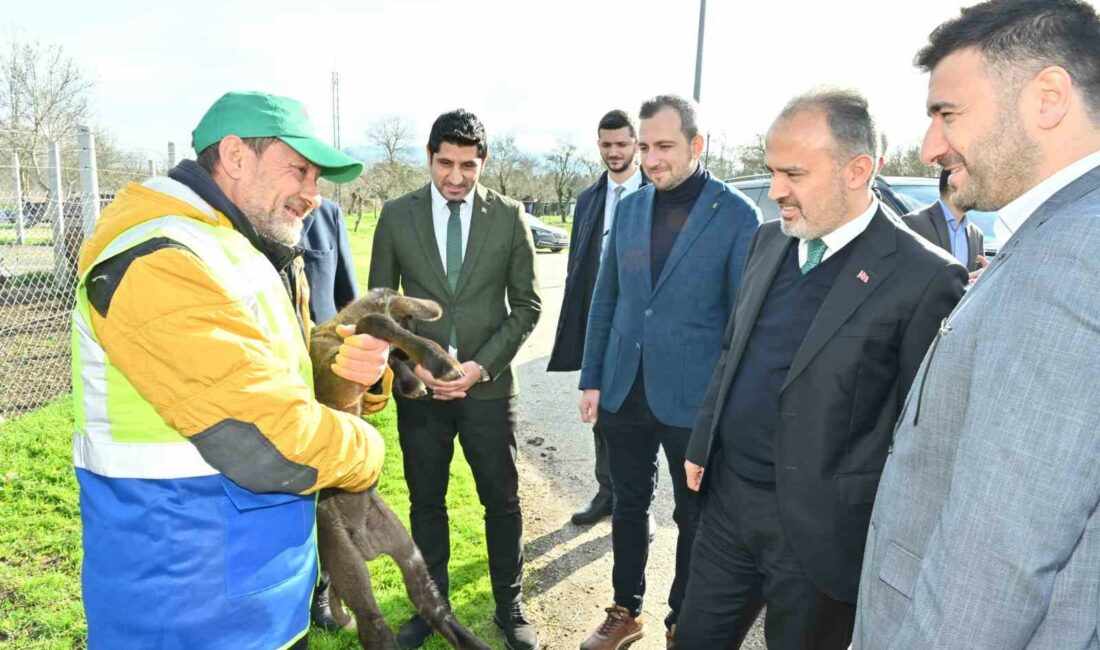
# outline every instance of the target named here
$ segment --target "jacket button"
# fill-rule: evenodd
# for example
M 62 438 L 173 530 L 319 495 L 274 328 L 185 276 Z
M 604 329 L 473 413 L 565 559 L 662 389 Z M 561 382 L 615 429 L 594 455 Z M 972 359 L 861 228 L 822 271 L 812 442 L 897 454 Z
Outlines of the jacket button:
M 635 343 L 635 348 L 640 350 L 641 348 L 641 344 L 639 343 Z
M 653 310 L 651 309 L 646 309 L 644 313 L 645 316 L 648 317 L 652 316 L 653 312 Z

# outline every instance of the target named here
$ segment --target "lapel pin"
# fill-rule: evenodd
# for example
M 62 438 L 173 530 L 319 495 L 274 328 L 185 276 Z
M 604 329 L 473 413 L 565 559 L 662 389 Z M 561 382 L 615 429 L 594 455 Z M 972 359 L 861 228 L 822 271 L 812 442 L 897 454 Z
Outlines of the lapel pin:
M 869 276 L 865 270 L 861 270 L 856 277 L 866 285 L 869 281 Z
M 485 206 L 481 206 L 481 212 L 487 214 L 487 209 Z

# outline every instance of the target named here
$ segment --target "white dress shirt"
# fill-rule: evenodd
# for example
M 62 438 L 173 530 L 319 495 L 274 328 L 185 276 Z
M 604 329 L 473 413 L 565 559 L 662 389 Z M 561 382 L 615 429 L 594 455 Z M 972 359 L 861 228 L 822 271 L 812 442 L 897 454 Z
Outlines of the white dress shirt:
M 821 261 L 822 263 L 853 240 L 865 230 L 878 210 L 879 204 L 878 199 L 873 199 L 869 208 L 859 216 L 834 230 L 820 238 L 827 246 Z M 800 240 L 798 246 L 799 267 L 805 266 L 808 256 L 808 249 L 807 240 Z
M 1092 169 L 1100 165 L 1100 150 L 1082 158 L 1053 174 L 998 211 L 998 219 L 994 227 L 998 243 L 1002 247 L 1020 226 L 1045 202 L 1062 189 Z
M 430 189 L 432 204 L 432 213 L 433 227 L 444 272 L 447 267 L 447 258 L 446 249 L 448 224 L 450 217 L 450 210 L 447 204 L 448 200 L 439 192 L 434 183 L 430 183 Z M 475 192 L 473 188 L 463 199 L 459 211 L 462 234 L 462 249 L 464 257 L 468 241 L 472 214 L 472 206 Z
M 627 194 L 641 187 L 642 177 L 640 170 L 636 169 L 633 175 L 621 184 L 616 184 L 608 174 L 605 202 L 602 236 L 603 240 L 601 250 L 606 250 L 607 242 L 614 218 L 613 209 L 615 190 L 620 186 L 624 188 L 620 200 Z

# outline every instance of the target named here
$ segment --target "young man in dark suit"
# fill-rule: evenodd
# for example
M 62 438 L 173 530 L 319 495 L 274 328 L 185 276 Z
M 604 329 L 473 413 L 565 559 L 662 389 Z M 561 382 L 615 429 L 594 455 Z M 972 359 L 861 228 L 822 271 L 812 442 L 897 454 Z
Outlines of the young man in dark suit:
M 417 332 L 449 349 L 461 363 L 466 376 L 451 382 L 437 381 L 420 366 L 414 370 L 432 392 L 428 398 L 414 399 L 397 398 L 398 427 L 411 503 L 410 520 L 413 538 L 423 554 L 433 579 L 445 597 L 448 593 L 449 527 L 445 500 L 456 434 L 472 471 L 485 515 L 490 575 L 496 607 L 494 619 L 512 650 L 538 649 L 537 631 L 526 619 L 521 606 L 522 528 L 516 465 L 516 398 L 519 388 L 510 363 L 537 323 L 541 307 L 534 267 L 534 248 L 522 205 L 477 183 L 488 153 L 484 127 L 475 115 L 460 109 L 441 115 L 432 126 L 427 147 L 430 184 L 384 204 L 374 239 L 368 286 L 403 290 L 405 295 L 435 300 L 444 312 L 438 321 L 414 323 Z M 417 614 L 400 629 L 397 640 L 401 648 L 420 647 L 432 631 L 429 625 Z
M 676 574 L 670 592 L 666 629 L 675 624 L 684 591 L 697 513 L 696 498 L 686 487 L 682 466 L 690 429 L 708 377 L 718 358 L 722 333 L 737 292 L 748 245 L 759 222 L 759 212 L 748 198 L 710 175 L 699 162 L 704 140 L 698 129 L 695 103 L 672 94 L 645 101 L 640 110 L 640 146 L 643 168 L 652 183 L 621 198 L 597 278 L 589 319 L 580 379 L 582 421 L 599 424 L 607 441 L 614 498 L 612 521 L 614 600 L 605 618 L 581 647 L 585 650 L 614 650 L 644 635 L 642 613 L 648 552 L 647 523 L 656 480 L 658 451 L 663 446 L 673 484 L 677 528 Z
M 912 233 L 882 211 L 870 187 L 877 169 L 876 132 L 864 98 L 853 91 L 816 91 L 791 100 L 765 136 L 766 162 L 773 176 L 769 196 L 780 206 L 780 219 L 762 225 L 750 249 L 741 291 L 724 337 L 720 358 L 695 421 L 684 469 L 690 490 L 703 490 L 701 515 L 684 604 L 676 634 L 677 648 L 699 650 L 739 645 L 764 603 L 767 607 L 765 632 L 769 648 L 846 649 L 851 640 L 858 580 L 871 508 L 897 416 L 919 365 L 939 325 L 963 294 L 967 273 L 953 258 Z
M 638 141 L 634 122 L 624 110 L 612 110 L 601 118 L 597 130 L 600 155 L 607 171 L 578 195 L 574 215 L 564 294 L 554 344 L 547 371 L 580 371 L 590 305 L 603 252 L 612 226 L 617 205 L 624 194 L 637 189 L 647 182 L 636 161 Z M 573 514 L 571 521 L 577 525 L 591 525 L 610 515 L 612 510 L 612 488 L 605 440 L 597 423 L 593 425 L 595 473 L 599 491 L 587 505 Z M 649 533 L 651 539 L 657 527 L 651 513 L 649 519 Z
M 916 233 L 950 253 L 971 273 L 973 279 L 976 273 L 989 264 L 984 255 L 984 236 L 980 228 L 968 219 L 965 212 L 957 208 L 951 201 L 951 192 L 948 182 L 949 173 L 945 168 L 941 173 L 939 181 L 939 201 L 923 209 L 903 216 L 903 222 Z

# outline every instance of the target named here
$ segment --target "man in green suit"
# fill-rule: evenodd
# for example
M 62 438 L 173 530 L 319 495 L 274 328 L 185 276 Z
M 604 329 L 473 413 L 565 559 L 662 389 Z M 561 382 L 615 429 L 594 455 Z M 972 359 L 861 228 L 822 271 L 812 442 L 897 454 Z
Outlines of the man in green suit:
M 525 617 L 521 608 L 522 530 L 516 464 L 516 398 L 519 388 L 510 363 L 538 320 L 541 308 L 534 268 L 534 248 L 521 204 L 478 184 L 488 150 L 483 124 L 473 114 L 461 109 L 442 114 L 432 126 L 427 147 L 431 183 L 384 204 L 374 240 L 368 286 L 401 289 L 405 295 L 434 300 L 442 306 L 443 316 L 435 322 L 415 322 L 416 332 L 439 343 L 460 361 L 466 377 L 450 382 L 437 381 L 418 366 L 415 371 L 432 392 L 425 399 L 396 399 L 399 434 L 411 504 L 410 515 L 412 534 L 442 595 L 448 596 L 449 527 L 445 500 L 456 434 L 471 468 L 485 515 L 490 575 L 496 607 L 494 619 L 512 650 L 538 649 L 536 630 Z M 397 642 L 400 648 L 419 648 L 431 633 L 431 627 L 417 614 L 400 629 Z

